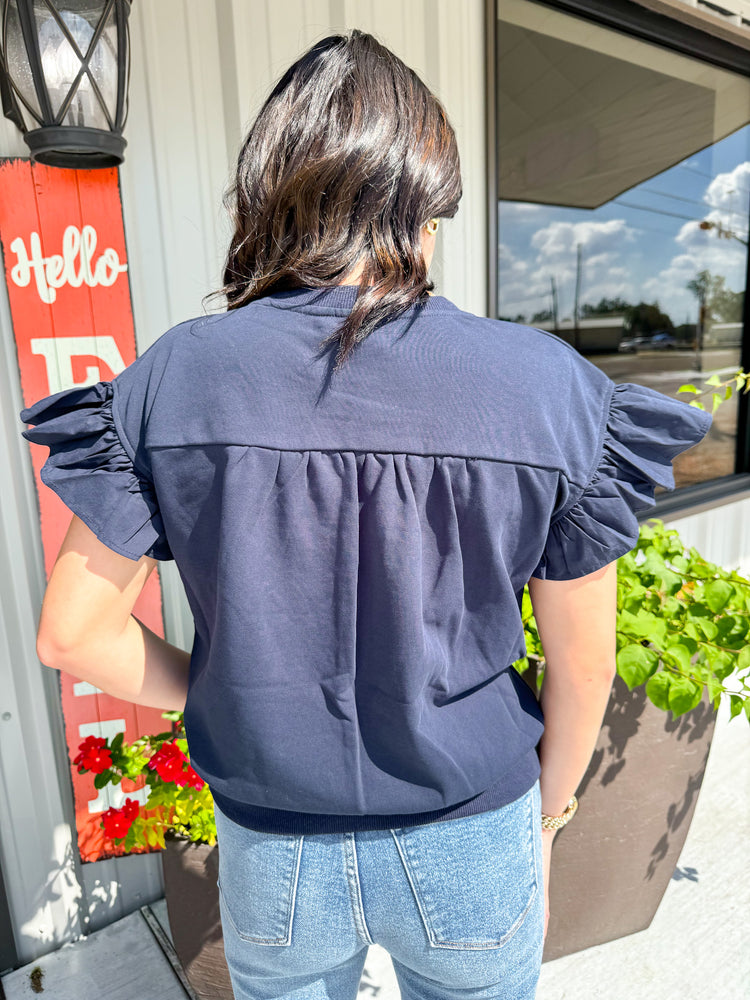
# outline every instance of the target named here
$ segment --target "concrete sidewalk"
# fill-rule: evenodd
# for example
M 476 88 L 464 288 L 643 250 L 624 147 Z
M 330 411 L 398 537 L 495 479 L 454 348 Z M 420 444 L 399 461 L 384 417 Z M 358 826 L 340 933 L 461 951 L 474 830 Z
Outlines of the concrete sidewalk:
M 709 1000 L 750 1000 L 750 948 L 747 943 L 747 928 L 750 923 L 750 867 L 746 856 L 750 845 L 750 727 L 744 717 L 729 721 L 728 710 L 722 707 L 692 824 L 675 872 L 651 927 L 636 934 L 544 964 L 536 1000 Z M 183 986 L 184 974 L 158 924 L 170 934 L 164 898 L 102 929 L 1 978 L 0 989 L 8 1000 L 37 996 L 30 974 L 37 965 L 42 971 L 42 988 L 51 1000 L 185 1000 L 191 992 Z M 388 954 L 377 946 L 370 949 L 358 995 L 379 1000 L 399 1000 L 400 996 Z

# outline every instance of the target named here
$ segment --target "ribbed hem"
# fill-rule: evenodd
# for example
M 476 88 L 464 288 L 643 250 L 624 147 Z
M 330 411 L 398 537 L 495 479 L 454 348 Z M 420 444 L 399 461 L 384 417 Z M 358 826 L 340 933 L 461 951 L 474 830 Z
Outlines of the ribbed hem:
M 374 830 L 395 829 L 461 818 L 499 808 L 515 800 L 530 789 L 541 773 L 539 760 L 535 747 L 514 763 L 512 771 L 485 791 L 468 800 L 436 811 L 405 814 L 357 815 L 314 814 L 264 808 L 230 799 L 210 789 L 215 804 L 225 816 L 235 823 L 257 832 L 292 835 L 328 834 Z
M 357 285 L 332 285 L 312 288 L 306 287 L 271 293 L 255 300 L 256 303 L 286 309 L 294 309 L 312 314 L 325 315 L 348 315 L 354 305 L 359 289 Z M 404 313 L 418 309 L 425 313 L 458 311 L 458 307 L 445 297 L 433 294 L 426 299 L 411 305 Z

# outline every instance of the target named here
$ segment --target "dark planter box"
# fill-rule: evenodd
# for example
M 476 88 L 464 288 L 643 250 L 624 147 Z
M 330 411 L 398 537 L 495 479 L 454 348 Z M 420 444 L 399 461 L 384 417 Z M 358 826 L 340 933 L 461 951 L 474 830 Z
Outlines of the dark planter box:
M 202 1000 L 233 1000 L 233 992 L 225 958 L 219 905 L 218 874 L 218 844 L 213 846 L 193 842 L 170 832 L 165 837 L 165 849 L 162 854 L 166 904 L 174 948 L 196 995 Z
M 580 806 L 576 817 L 556 835 L 553 847 L 550 886 L 550 917 L 544 955 L 546 961 L 643 930 L 650 925 L 676 867 L 691 822 L 708 757 L 717 716 L 706 696 L 694 710 L 676 719 L 648 701 L 643 686 L 631 692 L 617 676 L 593 756 L 578 792 Z

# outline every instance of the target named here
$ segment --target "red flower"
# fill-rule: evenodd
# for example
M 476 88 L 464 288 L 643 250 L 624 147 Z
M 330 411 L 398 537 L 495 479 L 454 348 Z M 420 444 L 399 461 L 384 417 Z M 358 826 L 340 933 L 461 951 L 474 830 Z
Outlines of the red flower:
M 86 769 L 98 775 L 112 766 L 111 750 L 106 747 L 106 739 L 100 737 L 88 736 L 79 746 L 80 753 L 73 759 L 73 764 L 78 766 L 78 772 L 83 773 Z
M 180 780 L 184 776 L 183 765 L 187 763 L 187 758 L 175 743 L 162 743 L 158 751 L 154 754 L 148 764 L 149 768 L 154 769 L 164 781 L 184 784 L 188 782 Z
M 186 771 L 187 779 L 186 783 L 192 787 L 197 789 L 201 789 L 205 783 L 204 781 L 191 766 L 188 765 L 187 772 Z
M 198 775 L 190 765 L 187 757 L 174 742 L 163 744 L 150 760 L 148 766 L 156 771 L 164 781 L 173 782 L 180 787 L 188 785 L 197 789 L 202 788 L 205 783 Z
M 132 821 L 138 816 L 139 810 L 139 804 L 137 800 L 127 797 L 122 808 L 123 813 Z
M 128 797 L 121 809 L 109 808 L 102 815 L 105 836 L 112 838 L 120 838 L 125 837 L 132 824 L 139 812 L 139 805 L 137 801 Z

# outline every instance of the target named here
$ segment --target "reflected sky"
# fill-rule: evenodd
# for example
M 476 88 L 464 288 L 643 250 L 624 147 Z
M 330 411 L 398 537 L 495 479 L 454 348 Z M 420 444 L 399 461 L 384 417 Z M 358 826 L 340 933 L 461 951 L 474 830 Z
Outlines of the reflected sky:
M 750 126 L 745 126 L 722 140 L 641 183 L 595 210 L 506 201 L 499 201 L 499 317 L 530 323 L 535 315 L 551 309 L 551 276 L 556 281 L 559 320 L 573 319 L 577 246 L 581 244 L 582 264 L 580 302 L 595 305 L 602 299 L 621 298 L 632 304 L 655 301 L 676 326 L 697 321 L 698 301 L 685 285 L 703 269 L 724 277 L 726 287 L 737 293 L 745 289 L 748 230 L 750 207 Z M 700 221 L 714 222 L 714 228 L 700 229 Z M 734 235 L 721 237 L 718 226 Z

